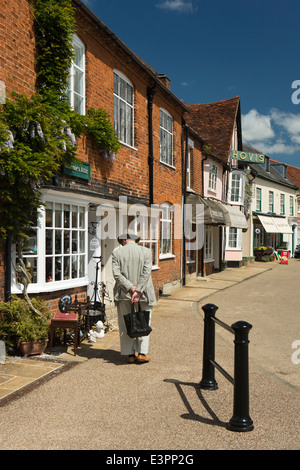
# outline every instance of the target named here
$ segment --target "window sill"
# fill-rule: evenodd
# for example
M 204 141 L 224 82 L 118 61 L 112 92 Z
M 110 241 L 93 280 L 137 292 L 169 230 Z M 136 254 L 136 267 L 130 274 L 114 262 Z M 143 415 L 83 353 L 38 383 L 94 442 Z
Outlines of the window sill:
M 173 254 L 160 254 L 159 256 L 159 260 L 161 260 L 174 259 L 175 257 L 175 255 Z
M 161 159 L 160 162 L 160 163 L 165 166 L 171 169 L 176 170 L 176 167 L 167 163 L 162 161 Z
M 213 262 L 215 261 L 214 258 L 206 258 L 208 259 L 204 259 L 204 263 Z
M 229 204 L 236 206 L 243 206 L 243 201 L 228 201 Z
M 42 285 L 40 284 L 30 284 L 28 287 L 28 294 L 34 294 L 50 292 L 65 290 L 71 289 L 79 287 L 83 287 L 88 285 L 89 281 L 85 279 L 79 279 L 81 280 L 63 281 L 50 282 Z M 12 287 L 12 294 L 22 294 L 23 289 L 21 284 L 17 284 Z
M 138 151 L 138 149 L 124 142 L 120 141 L 120 144 L 135 151 Z

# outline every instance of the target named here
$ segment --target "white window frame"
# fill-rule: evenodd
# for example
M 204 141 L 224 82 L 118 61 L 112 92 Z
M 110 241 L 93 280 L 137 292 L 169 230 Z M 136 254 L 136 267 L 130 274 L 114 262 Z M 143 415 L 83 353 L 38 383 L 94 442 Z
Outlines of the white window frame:
M 163 108 L 160 108 L 160 162 L 173 168 L 174 168 L 173 153 L 173 130 L 174 124 L 173 119 L 171 115 L 168 111 Z
M 152 253 L 152 270 L 158 269 L 158 240 L 157 236 L 158 230 L 157 228 L 158 218 L 147 217 L 147 220 L 145 220 L 145 217 L 139 216 L 129 223 L 129 228 L 131 228 L 136 234 L 140 236 L 139 245 L 143 246 L 150 249 Z
M 226 250 L 231 251 L 240 251 L 242 248 L 242 229 L 231 227 L 226 227 Z M 234 243 L 231 242 L 235 241 L 234 242 Z
M 114 82 L 113 86 L 114 104 L 114 129 L 121 143 L 134 149 L 134 138 L 135 140 L 134 131 L 134 87 L 132 83 L 123 73 L 116 69 L 114 69 Z
M 281 193 L 280 196 L 280 215 L 285 215 L 285 194 Z
M 274 213 L 274 191 L 269 191 L 269 212 Z
M 211 162 L 210 161 L 209 168 L 209 179 L 208 188 L 209 190 L 214 192 L 215 194 L 217 191 L 217 185 L 218 173 L 218 169 L 217 165 Z
M 69 73 L 70 73 L 68 91 L 67 91 L 71 108 L 80 114 L 85 116 L 85 104 L 86 100 L 85 91 L 85 48 L 84 44 L 76 34 L 73 38 L 73 44 L 75 55 L 76 53 L 76 48 L 83 52 L 80 61 L 80 65 L 77 60 L 77 55 L 72 62 Z M 76 74 L 80 77 L 81 85 L 81 90 L 75 90 L 75 82 L 74 78 Z M 76 103 L 76 99 L 81 100 L 79 107 L 77 107 Z
M 173 233 L 173 211 L 172 207 L 174 207 L 169 203 L 165 202 L 160 205 L 161 212 L 160 223 L 160 250 L 159 259 L 174 257 L 173 250 L 173 239 L 172 241 Z M 164 241 L 169 239 L 169 243 L 166 244 L 167 248 L 166 250 L 165 246 Z M 168 235 L 165 239 L 164 235 Z
M 49 230 L 46 226 L 46 207 L 38 212 L 37 247 L 37 282 L 28 285 L 28 293 L 52 292 L 53 291 L 62 290 L 88 285 L 88 204 L 84 204 L 81 200 L 61 196 L 47 196 L 43 197 L 43 203 L 51 202 L 53 204 L 58 204 L 67 205 L 83 209 L 84 227 L 81 229 L 70 226 L 68 229 L 71 235 L 72 232 L 77 233 L 79 238 L 79 232 L 83 233 L 84 250 L 79 253 L 72 252 L 63 254 L 63 249 L 61 253 L 46 254 L 46 230 Z M 83 276 L 66 279 L 47 281 L 46 276 L 46 259 L 52 257 L 54 261 L 56 256 L 58 258 L 63 256 L 70 259 L 70 264 L 72 260 L 72 256 L 76 257 L 77 263 L 82 255 L 84 257 Z M 22 292 L 22 285 L 18 283 L 16 276 L 15 269 L 13 269 L 12 282 L 12 294 L 18 294 Z M 14 246 L 12 251 L 13 267 L 16 261 L 16 247 Z M 55 239 L 53 239 L 54 252 L 55 250 Z M 52 226 L 52 230 L 60 228 Z M 62 233 L 62 244 L 63 242 L 63 231 Z M 79 239 L 78 240 L 78 251 L 79 249 Z M 76 216 L 78 221 L 79 215 Z M 62 226 L 62 231 L 65 229 Z
M 205 226 L 204 241 L 204 260 L 205 262 L 214 260 L 213 259 L 213 227 L 211 226 Z
M 262 188 L 258 187 L 256 187 L 256 210 L 257 212 L 261 212 L 262 210 Z
M 245 183 L 244 174 L 241 172 L 234 172 L 230 173 L 230 183 L 229 202 L 232 204 L 241 205 L 243 204 L 244 190 L 244 181 Z M 238 177 L 237 179 L 236 181 L 236 177 Z M 232 190 L 235 189 L 235 191 Z
M 290 216 L 294 216 L 294 200 L 293 196 L 290 196 Z

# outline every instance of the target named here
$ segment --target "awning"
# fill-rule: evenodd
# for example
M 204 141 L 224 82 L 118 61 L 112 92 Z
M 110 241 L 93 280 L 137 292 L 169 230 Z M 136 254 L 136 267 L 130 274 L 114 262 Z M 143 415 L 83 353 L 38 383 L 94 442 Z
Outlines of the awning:
M 240 211 L 238 207 L 222 204 L 221 205 L 224 211 L 225 217 L 226 226 L 234 228 L 247 229 L 248 229 L 248 224 L 245 216 L 243 212 Z
M 262 224 L 262 225 L 264 229 L 267 233 L 281 233 L 278 228 L 274 221 L 275 220 L 271 217 L 258 215 L 258 218 Z
M 209 199 L 203 199 L 200 195 L 196 194 L 188 194 L 186 200 L 187 204 L 192 204 L 192 222 L 195 223 L 204 222 L 205 225 L 226 225 L 224 212 L 220 203 Z
M 278 218 L 259 215 L 257 215 L 264 228 L 267 233 L 273 233 L 292 234 L 293 232 L 292 227 L 289 225 L 285 218 Z
M 274 221 L 280 233 L 287 234 L 293 234 L 293 230 L 292 228 L 284 218 L 274 218 Z

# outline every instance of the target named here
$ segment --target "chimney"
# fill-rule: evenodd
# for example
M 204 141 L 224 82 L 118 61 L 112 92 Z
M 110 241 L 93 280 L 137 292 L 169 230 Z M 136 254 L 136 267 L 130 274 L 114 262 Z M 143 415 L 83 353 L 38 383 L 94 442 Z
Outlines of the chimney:
M 170 90 L 170 79 L 164 74 L 158 74 L 158 77 L 161 82 Z

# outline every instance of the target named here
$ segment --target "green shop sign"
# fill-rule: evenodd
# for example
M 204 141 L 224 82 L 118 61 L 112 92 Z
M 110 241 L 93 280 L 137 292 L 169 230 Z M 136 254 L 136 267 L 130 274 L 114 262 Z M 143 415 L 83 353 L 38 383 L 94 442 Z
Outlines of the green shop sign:
M 69 165 L 64 166 L 64 170 L 63 168 L 64 173 L 72 176 L 88 180 L 90 180 L 91 176 L 90 168 L 90 164 L 84 162 L 81 162 L 77 163 L 73 163 Z
M 264 163 L 265 161 L 265 156 L 262 154 L 252 153 L 248 152 L 238 151 L 234 150 L 233 152 L 232 150 L 232 159 L 237 160 L 253 163 Z

